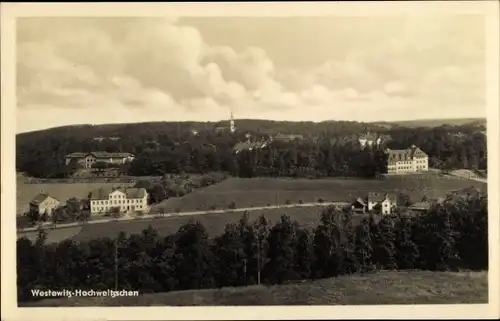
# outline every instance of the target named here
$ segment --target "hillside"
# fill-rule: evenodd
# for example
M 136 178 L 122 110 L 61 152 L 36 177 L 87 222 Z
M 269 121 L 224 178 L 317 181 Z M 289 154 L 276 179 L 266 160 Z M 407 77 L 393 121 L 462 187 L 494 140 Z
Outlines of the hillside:
M 383 271 L 366 275 L 356 275 L 311 281 L 306 281 L 283 285 L 265 286 L 255 286 L 201 290 L 181 291 L 141 295 L 137 297 L 103 298 L 74 297 L 69 299 L 49 299 L 21 305 L 34 307 L 75 306 L 190 306 L 263 305 L 350 305 L 391 304 L 443 304 L 488 303 L 488 287 L 487 272 L 456 272 L 401 271 L 395 272 Z
M 456 119 L 426 119 L 410 120 L 402 121 L 380 122 L 375 122 L 372 124 L 390 128 L 396 126 L 412 128 L 423 127 L 437 127 L 446 125 L 451 126 L 475 125 L 482 126 L 486 126 L 486 118 L 458 118 Z
M 92 125 L 88 124 L 64 126 L 17 134 L 18 137 L 38 136 L 48 134 L 63 134 L 88 137 L 92 137 L 101 136 L 105 137 L 118 136 L 124 132 L 153 132 L 158 130 L 162 130 L 166 132 L 179 130 L 184 131 L 188 129 L 194 129 L 199 131 L 211 129 L 217 126 L 222 126 L 227 125 L 227 121 L 209 122 L 205 122 L 184 121 L 182 122 L 152 122 L 113 124 Z M 323 132 L 327 130 L 334 132 L 347 131 L 354 133 L 364 131 L 366 126 L 370 131 L 384 130 L 384 128 L 375 124 L 352 121 L 299 122 L 291 121 L 279 121 L 252 119 L 235 119 L 238 131 L 259 131 L 263 133 L 267 132 L 282 133 L 306 133 Z
M 215 131 L 214 126 L 223 124 L 192 122 L 157 122 L 126 124 L 69 126 L 16 135 L 16 169 L 33 177 L 44 178 L 71 177 L 79 167 L 75 164 L 65 165 L 64 155 L 75 152 L 105 151 L 110 152 L 128 152 L 136 155 L 134 162 L 117 167 L 117 173 L 132 176 L 160 176 L 166 173 L 201 173 L 209 171 L 223 171 L 239 177 L 276 176 L 316 178 L 321 177 L 375 177 L 377 172 L 385 171 L 385 154 L 379 149 L 372 151 L 361 150 L 356 136 L 366 131 L 377 133 L 384 136 L 383 146 L 393 149 L 401 149 L 416 145 L 429 155 L 429 167 L 444 169 L 486 169 L 486 137 L 482 132 L 483 128 L 472 125 L 411 128 L 403 127 L 390 127 L 368 123 L 339 121 L 315 123 L 311 122 L 284 122 L 242 119 L 236 121 L 237 130 L 234 134 Z M 259 148 L 246 148 L 245 152 L 235 153 L 233 146 L 249 139 L 255 141 L 267 140 L 270 136 L 278 133 L 301 135 L 304 139 L 289 141 L 276 140 Z

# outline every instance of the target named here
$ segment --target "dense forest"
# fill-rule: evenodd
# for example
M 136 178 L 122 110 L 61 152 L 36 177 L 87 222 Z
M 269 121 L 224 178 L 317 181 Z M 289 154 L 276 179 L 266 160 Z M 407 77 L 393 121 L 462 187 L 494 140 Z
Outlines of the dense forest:
M 279 284 L 298 280 L 324 278 L 383 269 L 388 270 L 488 270 L 488 235 L 487 198 L 476 194 L 437 205 L 424 215 L 408 216 L 402 214 L 361 216 L 331 208 L 325 209 L 315 230 L 304 229 L 285 215 L 273 227 L 263 216 L 252 223 L 245 214 L 237 224 L 228 224 L 223 234 L 213 237 L 208 235 L 203 225 L 194 221 L 183 226 L 173 235 L 159 236 L 151 226 L 138 235 L 125 235 L 122 231 L 116 239 L 106 238 L 79 243 L 69 240 L 56 244 L 46 244 L 46 234 L 42 230 L 34 243 L 23 237 L 17 240 L 17 258 L 18 298 L 20 302 L 34 300 L 30 289 L 49 289 L 56 290 L 78 288 L 83 290 L 118 289 L 138 290 L 143 293 L 257 284 Z
M 382 146 L 394 149 L 407 148 L 413 144 L 419 147 L 430 156 L 429 167 L 447 169 L 465 168 L 485 170 L 487 163 L 486 139 L 483 125 L 474 123 L 457 126 L 421 127 L 413 128 L 352 122 L 279 122 L 259 120 L 236 120 L 237 130 L 235 134 L 214 131 L 215 125 L 228 125 L 224 123 L 217 124 L 188 122 L 172 123 L 164 122 L 91 126 L 87 125 L 62 127 L 17 135 L 16 170 L 34 177 L 50 178 L 71 176 L 77 168 L 73 165 L 65 166 L 64 155 L 74 152 L 107 151 L 112 152 L 132 152 L 137 157 L 130 165 L 121 167 L 122 174 L 134 176 L 162 175 L 168 173 L 205 173 L 215 171 L 223 171 L 239 177 L 266 176 L 297 176 L 304 177 L 353 176 L 374 177 L 386 170 L 386 158 L 382 149 L 362 150 L 356 136 L 368 131 L 387 137 Z M 237 143 L 263 141 L 278 133 L 303 135 L 303 139 L 290 142 L 275 141 L 262 148 L 255 148 L 236 154 L 233 148 Z

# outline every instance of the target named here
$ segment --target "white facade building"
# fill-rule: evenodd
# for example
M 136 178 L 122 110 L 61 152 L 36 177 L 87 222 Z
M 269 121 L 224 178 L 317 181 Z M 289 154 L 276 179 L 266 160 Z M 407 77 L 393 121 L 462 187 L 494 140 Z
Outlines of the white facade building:
M 378 205 L 380 208 L 380 212 L 385 215 L 389 214 L 391 213 L 393 208 L 397 206 L 397 201 L 395 196 L 393 195 L 378 193 L 369 193 L 367 199 L 368 211 L 374 211 Z
M 387 171 L 389 174 L 402 173 L 412 173 L 419 172 L 428 171 L 428 155 L 419 148 L 414 145 L 413 144 L 410 148 L 402 150 L 393 150 L 387 149 L 388 157 L 388 166 Z
M 97 162 L 104 162 L 110 164 L 124 164 L 128 162 L 132 162 L 136 156 L 130 153 L 117 153 L 101 152 L 97 152 L 85 153 L 77 152 L 65 156 L 65 164 L 68 165 L 72 160 L 76 160 L 76 162 L 84 168 L 92 168 L 92 165 Z
M 109 213 L 112 208 L 119 208 L 120 212 L 123 213 L 138 211 L 149 212 L 148 201 L 148 192 L 143 188 L 115 188 L 109 189 L 101 188 L 91 192 L 90 203 L 92 214 L 100 214 Z

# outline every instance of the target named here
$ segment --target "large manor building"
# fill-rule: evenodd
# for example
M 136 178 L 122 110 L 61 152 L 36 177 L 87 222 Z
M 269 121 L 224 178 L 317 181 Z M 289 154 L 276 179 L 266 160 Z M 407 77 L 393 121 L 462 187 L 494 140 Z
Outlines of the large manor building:
M 388 174 L 403 173 L 412 173 L 419 172 L 428 171 L 428 155 L 419 148 L 414 145 L 413 144 L 410 148 L 401 150 L 397 150 L 387 149 L 388 157 L 388 165 L 387 170 Z
M 122 164 L 133 161 L 135 157 L 132 153 L 114 153 L 104 152 L 93 152 L 87 153 L 77 152 L 69 154 L 65 156 L 65 163 L 68 164 L 73 160 L 77 162 L 76 163 L 84 168 L 92 168 L 92 165 L 98 162 L 104 162 L 110 164 Z
M 147 212 L 149 210 L 148 203 L 148 192 L 143 188 L 101 188 L 91 192 L 90 202 L 91 212 L 93 214 L 100 214 L 109 213 L 114 208 L 119 208 L 120 212 L 123 213 L 139 211 Z

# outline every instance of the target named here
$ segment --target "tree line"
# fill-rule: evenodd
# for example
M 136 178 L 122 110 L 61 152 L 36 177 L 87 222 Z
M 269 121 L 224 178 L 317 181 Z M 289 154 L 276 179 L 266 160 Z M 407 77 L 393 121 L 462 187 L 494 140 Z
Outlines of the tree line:
M 200 173 L 223 171 L 242 177 L 257 176 L 293 176 L 310 177 L 333 176 L 357 176 L 372 177 L 386 168 L 382 153 L 362 151 L 357 140 L 358 135 L 367 130 L 386 136 L 384 146 L 394 149 L 407 148 L 413 144 L 419 147 L 428 154 L 430 167 L 445 169 L 464 168 L 485 170 L 487 161 L 486 138 L 482 131 L 484 126 L 472 124 L 457 126 L 426 127 L 418 128 L 396 127 L 386 128 L 378 125 L 353 122 L 324 122 L 320 123 L 302 122 L 280 122 L 239 120 L 235 135 L 228 132 L 216 133 L 213 129 L 213 124 L 188 122 L 180 123 L 151 123 L 64 127 L 16 135 L 16 169 L 33 177 L 46 178 L 67 177 L 72 175 L 77 168 L 76 164 L 65 165 L 64 156 L 73 152 L 107 151 L 112 152 L 131 152 L 137 156 L 131 164 L 118 168 L 121 173 L 134 176 L 160 176 L 167 173 Z M 239 153 L 232 150 L 236 143 L 245 142 L 249 133 L 252 141 L 266 140 L 278 133 L 304 135 L 304 140 L 290 142 L 274 142 L 265 148 Z M 117 137 L 121 139 L 94 139 L 101 137 Z M 95 171 L 103 171 L 100 164 Z M 195 135 L 191 129 L 199 130 Z
M 18 298 L 19 302 L 33 300 L 30 289 L 123 289 L 138 290 L 142 293 L 260 284 L 279 284 L 307 279 L 325 278 L 381 270 L 414 270 L 453 271 L 465 269 L 478 270 L 488 269 L 488 241 L 487 196 L 475 196 L 463 197 L 434 207 L 424 214 L 418 215 L 391 214 L 386 216 L 353 214 L 347 209 L 326 208 L 321 215 L 319 224 L 313 229 L 303 228 L 295 221 L 285 215 L 272 226 L 264 215 L 252 222 L 245 213 L 237 223 L 228 223 L 221 235 L 211 237 L 201 223 L 192 220 L 173 234 L 162 237 L 150 226 L 140 234 L 127 235 L 121 231 L 116 239 L 106 238 L 79 243 L 69 240 L 56 244 L 46 244 L 46 234 L 41 230 L 35 243 L 23 237 L 17 240 L 17 272 Z

